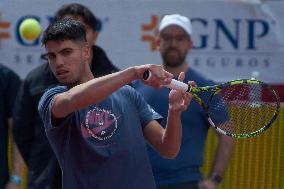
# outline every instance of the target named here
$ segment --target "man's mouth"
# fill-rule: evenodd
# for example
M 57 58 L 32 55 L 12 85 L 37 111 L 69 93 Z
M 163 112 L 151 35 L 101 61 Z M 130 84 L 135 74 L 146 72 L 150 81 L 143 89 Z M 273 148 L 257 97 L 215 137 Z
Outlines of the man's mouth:
M 68 71 L 64 70 L 60 70 L 56 72 L 56 74 L 58 77 L 62 77 L 69 73 Z

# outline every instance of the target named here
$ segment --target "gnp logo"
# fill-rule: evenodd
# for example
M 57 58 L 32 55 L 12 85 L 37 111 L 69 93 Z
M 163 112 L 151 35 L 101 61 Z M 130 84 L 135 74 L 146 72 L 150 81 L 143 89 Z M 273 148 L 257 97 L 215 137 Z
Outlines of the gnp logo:
M 35 46 L 40 45 L 40 39 L 36 39 L 36 40 L 31 42 L 24 39 L 20 36 L 19 28 L 21 24 L 25 19 L 29 18 L 33 18 L 37 20 L 41 25 L 42 29 L 46 27 L 48 25 L 53 21 L 53 17 L 51 16 L 47 16 L 43 18 L 37 15 L 26 15 L 21 17 L 16 21 L 14 30 L 15 32 L 15 38 L 18 43 L 23 46 Z M 11 33 L 8 31 L 6 30 L 10 29 L 11 25 L 11 22 L 4 20 L 1 19 L 1 12 L 0 15 L 0 40 L 8 39 L 12 38 Z M 102 21 L 99 19 L 98 18 L 97 31 L 99 32 L 102 30 L 103 26 Z M 108 21 L 108 18 L 106 18 L 105 21 Z
M 194 43 L 193 49 L 198 50 L 207 49 L 216 50 L 220 50 L 225 49 L 224 44 L 227 41 L 234 50 L 257 50 L 257 41 L 265 37 L 269 34 L 270 27 L 269 23 L 265 20 L 259 19 L 233 19 L 228 22 L 221 19 L 214 19 L 210 20 L 203 18 L 191 18 L 191 21 L 193 28 L 198 28 L 197 38 L 193 39 Z M 148 42 L 150 45 L 150 50 L 153 51 L 157 50 L 157 46 L 156 39 L 158 32 L 158 25 L 159 19 L 157 15 L 152 15 L 149 22 L 141 25 L 142 32 L 143 32 L 141 39 L 144 42 Z M 214 31 L 214 33 L 207 34 L 209 29 Z M 220 38 L 224 37 L 225 41 Z M 149 33 L 144 33 L 145 32 L 151 32 Z

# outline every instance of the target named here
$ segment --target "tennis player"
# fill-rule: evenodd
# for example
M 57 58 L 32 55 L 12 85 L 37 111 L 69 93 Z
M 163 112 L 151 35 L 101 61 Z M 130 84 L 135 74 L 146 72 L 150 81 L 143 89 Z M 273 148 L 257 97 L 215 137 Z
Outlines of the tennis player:
M 111 189 L 155 189 L 155 184 L 146 150 L 145 139 L 163 158 L 174 158 L 178 154 L 181 141 L 181 113 L 186 110 L 192 98 L 190 94 L 185 92 L 172 90 L 169 95 L 169 104 L 166 128 L 162 128 L 156 120 L 162 118 L 144 100 L 134 89 L 126 84 L 138 79 L 143 80 L 143 74 L 146 70 L 150 70 L 152 74 L 151 79 L 143 82 L 148 85 L 159 88 L 164 85 L 169 84 L 173 76 L 158 65 L 146 65 L 130 67 L 122 71 L 94 79 L 87 61 L 90 55 L 90 48 L 87 44 L 84 26 L 77 21 L 65 19 L 53 23 L 44 31 L 42 42 L 46 48 L 49 65 L 53 73 L 62 85 L 48 90 L 42 97 L 39 104 L 39 112 L 44 124 L 48 139 L 59 161 L 63 174 L 63 188 L 74 189 L 82 188 Z M 179 75 L 179 80 L 183 81 L 184 73 Z

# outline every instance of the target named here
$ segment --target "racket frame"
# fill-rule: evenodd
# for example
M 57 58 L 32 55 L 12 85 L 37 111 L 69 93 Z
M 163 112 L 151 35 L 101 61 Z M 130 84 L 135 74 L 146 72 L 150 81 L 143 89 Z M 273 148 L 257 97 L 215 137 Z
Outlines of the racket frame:
M 201 87 L 191 87 L 189 91 L 197 102 L 202 108 L 211 127 L 212 127 L 222 134 L 238 139 L 255 137 L 267 130 L 272 124 L 276 119 L 279 113 L 280 109 L 280 100 L 277 94 L 273 88 L 269 85 L 258 80 L 252 79 L 236 79 L 238 80 L 234 80 L 224 83 L 218 85 Z M 276 99 L 276 108 L 272 116 L 268 122 L 256 131 L 248 133 L 240 133 L 238 134 L 229 132 L 222 129 L 217 126 L 212 120 L 210 116 L 208 111 L 210 106 L 209 105 L 213 97 L 220 92 L 223 88 L 234 85 L 239 85 L 242 84 L 255 84 L 263 86 L 269 88 Z M 206 104 L 204 103 L 200 97 L 196 94 L 198 92 L 211 92 L 211 94 Z

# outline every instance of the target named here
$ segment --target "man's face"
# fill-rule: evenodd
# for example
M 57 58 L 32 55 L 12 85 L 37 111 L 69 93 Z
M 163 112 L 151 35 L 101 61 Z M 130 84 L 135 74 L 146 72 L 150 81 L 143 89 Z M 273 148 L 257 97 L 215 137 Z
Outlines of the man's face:
M 46 43 L 45 48 L 46 48 L 49 65 L 53 73 L 60 83 L 69 86 L 73 86 L 81 83 L 85 74 L 86 70 L 88 67 L 88 60 L 90 53 L 90 49 L 88 45 L 80 44 L 74 42 L 70 40 L 57 40 L 55 41 L 51 40 Z
M 181 27 L 174 25 L 170 25 L 163 29 L 160 33 L 160 35 L 158 39 L 158 43 L 161 56 L 162 56 L 163 62 L 164 65 L 170 67 L 176 67 L 184 63 L 186 57 L 188 52 L 191 50 L 192 46 L 192 42 L 189 36 Z

